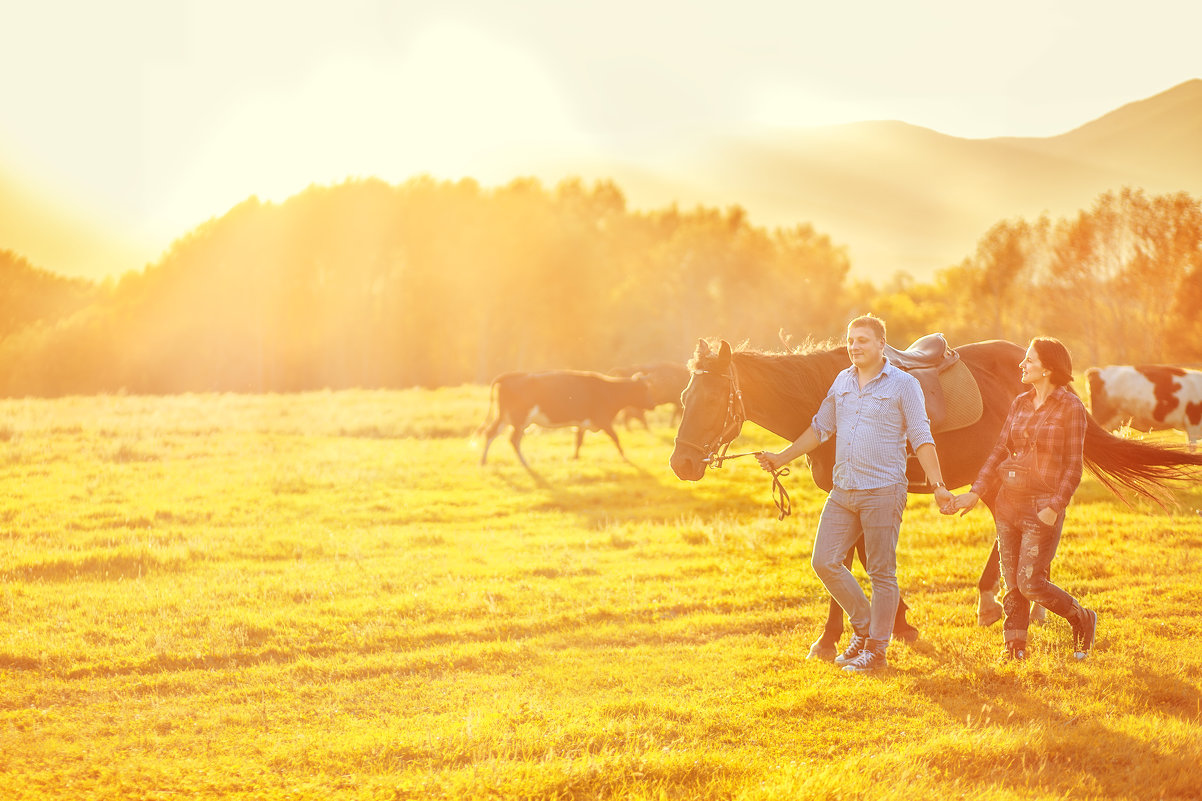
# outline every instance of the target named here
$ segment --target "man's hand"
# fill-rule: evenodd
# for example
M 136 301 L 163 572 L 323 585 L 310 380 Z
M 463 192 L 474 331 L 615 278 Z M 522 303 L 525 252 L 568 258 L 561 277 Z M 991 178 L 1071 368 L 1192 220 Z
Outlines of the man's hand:
M 953 514 L 956 510 L 954 505 L 956 496 L 945 487 L 941 486 L 936 488 L 933 494 L 936 502 L 942 514 L 948 515 Z
M 1053 526 L 1055 523 L 1059 515 L 1050 507 L 1046 507 L 1039 510 L 1037 516 L 1042 523 L 1046 526 Z
M 768 472 L 774 472 L 779 468 L 780 454 L 771 452 L 761 451 L 754 454 L 762 469 Z

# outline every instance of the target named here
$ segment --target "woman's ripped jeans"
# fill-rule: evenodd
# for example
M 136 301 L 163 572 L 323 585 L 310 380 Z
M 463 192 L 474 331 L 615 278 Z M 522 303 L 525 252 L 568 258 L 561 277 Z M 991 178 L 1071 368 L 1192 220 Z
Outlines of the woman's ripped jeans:
M 1007 589 L 1003 603 L 1005 614 L 1004 641 L 1026 640 L 1032 602 L 1038 603 L 1050 611 L 1072 622 L 1079 613 L 1079 605 L 1073 597 L 1050 581 L 1050 567 L 1059 545 L 1064 519 L 1063 511 L 1050 527 L 1038 519 L 1037 512 L 1048 505 L 1047 498 L 1036 495 L 1021 495 L 1002 490 L 997 499 L 995 514 L 1002 577 Z

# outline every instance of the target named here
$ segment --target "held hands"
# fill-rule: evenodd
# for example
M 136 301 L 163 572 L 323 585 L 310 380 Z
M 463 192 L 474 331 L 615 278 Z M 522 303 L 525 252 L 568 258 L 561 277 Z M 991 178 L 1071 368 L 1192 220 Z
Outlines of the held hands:
M 936 488 L 933 494 L 936 502 L 942 514 L 948 515 L 954 513 L 955 509 L 953 505 L 955 502 L 956 496 L 945 487 L 941 486 Z
M 958 496 L 953 496 L 953 500 L 946 510 L 940 507 L 944 514 L 955 514 L 958 510 L 962 516 L 975 507 L 979 500 L 979 496 L 971 490 Z

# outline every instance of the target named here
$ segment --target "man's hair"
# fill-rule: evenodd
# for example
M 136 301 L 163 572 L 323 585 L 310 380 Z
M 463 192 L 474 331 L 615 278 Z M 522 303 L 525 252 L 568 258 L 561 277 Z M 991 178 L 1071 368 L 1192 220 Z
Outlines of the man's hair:
M 863 327 L 872 330 L 878 338 L 882 340 L 886 339 L 886 326 L 884 321 L 880 318 L 870 313 L 858 317 L 849 322 L 847 328 L 849 330 L 855 327 Z

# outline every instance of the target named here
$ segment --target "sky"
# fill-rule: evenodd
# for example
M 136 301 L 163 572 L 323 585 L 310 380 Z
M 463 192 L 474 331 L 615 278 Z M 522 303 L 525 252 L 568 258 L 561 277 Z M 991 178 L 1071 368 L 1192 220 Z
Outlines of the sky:
M 677 145 L 713 136 L 894 118 L 963 138 L 1060 134 L 1127 103 L 1202 76 L 1202 4 L 1195 1 L 1019 0 L 1006 4 L 940 0 L 669 2 L 654 0 L 510 0 L 372 1 L 177 0 L 0 0 L 0 166 L 160 247 L 250 196 L 279 201 L 309 185 L 371 175 L 396 183 L 421 173 L 449 179 L 471 176 L 490 186 L 532 173 L 549 158 L 647 160 Z

